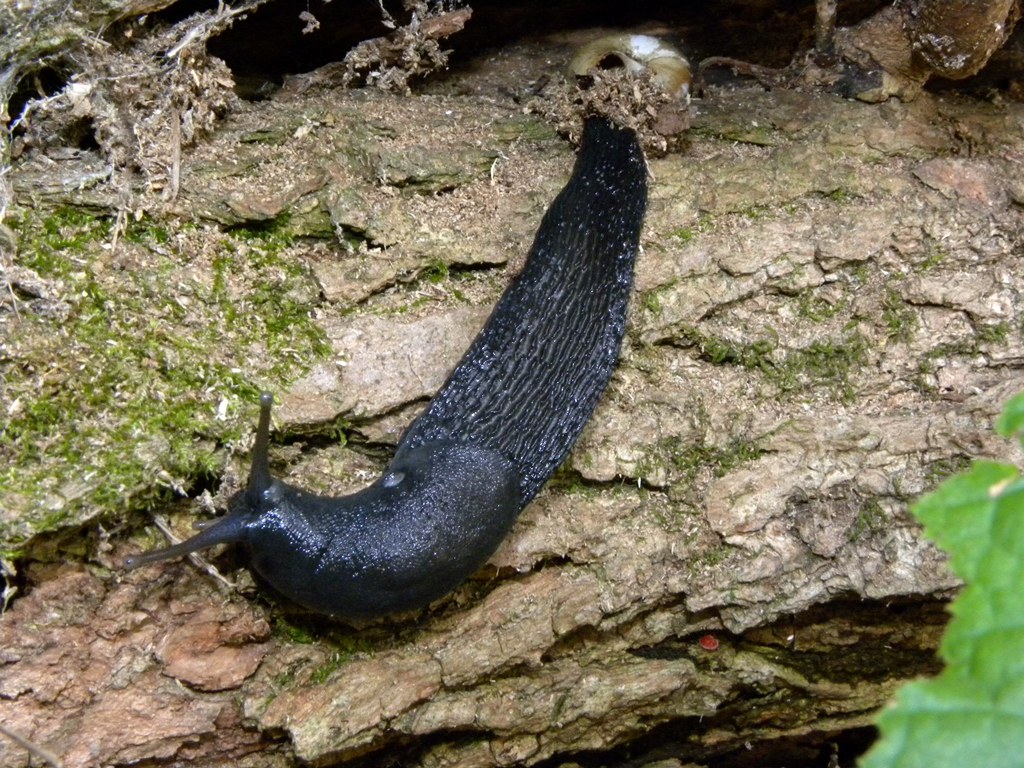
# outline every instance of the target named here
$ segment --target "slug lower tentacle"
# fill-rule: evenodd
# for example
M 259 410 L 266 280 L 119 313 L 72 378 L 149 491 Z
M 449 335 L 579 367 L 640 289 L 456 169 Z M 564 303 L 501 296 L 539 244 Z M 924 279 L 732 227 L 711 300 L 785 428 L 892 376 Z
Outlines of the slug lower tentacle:
M 647 200 L 645 159 L 634 132 L 595 116 L 587 120 L 572 177 L 543 218 L 526 263 L 497 304 L 481 333 L 438 393 L 403 435 L 393 459 L 380 478 L 365 490 L 342 498 L 320 497 L 271 478 L 268 455 L 271 397 L 264 393 L 249 486 L 230 502 L 228 514 L 179 545 L 129 558 L 125 565 L 136 567 L 222 543 L 240 543 L 248 548 L 253 569 L 270 585 L 289 598 L 316 611 L 353 618 L 368 617 L 420 607 L 447 593 L 484 564 L 511 528 L 518 515 L 565 458 L 592 413 L 614 369 L 623 335 L 634 262 Z

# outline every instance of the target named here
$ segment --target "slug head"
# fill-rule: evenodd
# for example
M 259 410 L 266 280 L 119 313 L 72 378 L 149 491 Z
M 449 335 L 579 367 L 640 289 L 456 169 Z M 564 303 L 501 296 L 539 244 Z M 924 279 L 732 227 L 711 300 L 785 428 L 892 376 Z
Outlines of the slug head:
M 129 570 L 199 551 L 216 545 L 244 542 L 247 538 L 247 527 L 258 515 L 263 504 L 262 499 L 274 482 L 269 469 L 269 431 L 273 395 L 264 391 L 260 397 L 260 414 L 248 484 L 246 490 L 232 499 L 228 514 L 216 521 L 198 523 L 194 526 L 200 531 L 190 538 L 172 546 L 127 557 L 122 565 Z
M 415 447 L 400 448 L 390 466 L 376 482 L 355 494 L 335 498 L 308 493 L 271 477 L 268 456 L 271 395 L 264 392 L 248 486 L 230 501 L 227 515 L 201 527 L 198 534 L 180 544 L 126 558 L 123 565 L 130 569 L 195 552 L 218 544 L 243 543 L 248 551 L 251 567 L 262 581 L 290 600 L 319 612 L 352 618 L 370 617 L 420 607 L 450 591 L 484 563 L 507 533 L 521 508 L 517 474 L 511 462 L 496 451 L 466 443 L 433 442 Z
M 481 567 L 509 531 L 519 512 L 518 479 L 511 462 L 493 450 L 466 443 L 434 442 L 400 451 L 378 480 L 356 493 L 339 497 L 318 496 L 275 480 L 263 497 L 260 514 L 248 524 L 246 538 L 251 567 L 265 583 L 293 602 L 319 612 L 357 620 L 422 607 L 452 590 Z

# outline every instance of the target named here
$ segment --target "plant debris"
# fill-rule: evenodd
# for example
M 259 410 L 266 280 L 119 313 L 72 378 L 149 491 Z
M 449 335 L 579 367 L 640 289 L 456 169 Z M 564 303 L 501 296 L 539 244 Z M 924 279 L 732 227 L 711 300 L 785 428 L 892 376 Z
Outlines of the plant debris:
M 392 92 L 410 93 L 409 80 L 414 77 L 424 76 L 447 67 L 450 50 L 442 50 L 439 41 L 461 30 L 472 16 L 472 10 L 469 6 L 446 11 L 444 0 L 407 0 L 406 7 L 411 13 L 410 21 L 405 25 L 397 28 L 389 35 L 364 41 L 355 46 L 344 58 L 345 72 L 342 84 L 349 86 L 362 81 L 369 86 Z M 384 21 L 390 25 L 394 24 L 387 15 Z
M 161 194 L 165 200 L 175 198 L 179 186 L 181 150 L 210 135 L 220 119 L 235 106 L 234 79 L 226 64 L 206 51 L 206 41 L 229 26 L 238 15 L 256 5 L 251 1 L 240 6 L 198 14 L 155 34 L 141 35 L 131 44 L 119 49 L 111 45 L 96 45 L 80 53 L 80 68 L 63 89 L 51 97 L 30 102 L 11 128 L 22 129 L 13 148 L 15 157 L 31 149 L 56 149 L 95 142 L 115 173 L 112 181 L 125 194 L 134 174 L 142 175 L 144 192 Z
M 581 116 L 604 116 L 620 126 L 631 128 L 637 132 L 646 151 L 652 156 L 662 156 L 672 149 L 677 148 L 690 124 L 688 99 L 667 93 L 648 69 L 635 74 L 623 68 L 592 70 L 586 78 L 569 77 L 554 84 L 544 96 L 531 101 L 529 108 L 556 125 L 558 131 L 567 136 L 574 144 L 578 144 L 582 133 Z

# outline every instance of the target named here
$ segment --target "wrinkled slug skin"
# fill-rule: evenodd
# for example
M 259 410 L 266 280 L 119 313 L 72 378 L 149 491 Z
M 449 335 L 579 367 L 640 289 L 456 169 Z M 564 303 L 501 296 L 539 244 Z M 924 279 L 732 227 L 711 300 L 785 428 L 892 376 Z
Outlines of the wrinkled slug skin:
M 587 120 L 572 176 L 543 218 L 525 266 L 504 293 L 478 337 L 438 393 L 403 435 L 392 462 L 376 482 L 356 494 L 339 498 L 319 497 L 270 477 L 267 453 L 271 397 L 264 395 L 249 487 L 230 502 L 228 514 L 183 544 L 128 559 L 127 566 L 134 567 L 221 543 L 238 541 L 248 547 L 253 569 L 271 586 L 293 601 L 319 612 L 359 619 L 421 607 L 451 591 L 486 562 L 511 528 L 518 515 L 565 458 L 592 413 L 614 369 L 620 347 L 647 196 L 645 160 L 635 134 L 600 117 Z
M 517 473 L 521 507 L 533 497 L 566 456 L 591 415 L 614 369 L 623 335 L 634 264 L 647 197 L 645 159 L 632 131 L 617 128 L 601 117 L 587 120 L 573 175 L 544 216 L 524 268 L 499 301 L 485 327 L 448 380 L 403 438 L 396 459 L 405 451 L 438 439 L 482 445 L 510 459 Z

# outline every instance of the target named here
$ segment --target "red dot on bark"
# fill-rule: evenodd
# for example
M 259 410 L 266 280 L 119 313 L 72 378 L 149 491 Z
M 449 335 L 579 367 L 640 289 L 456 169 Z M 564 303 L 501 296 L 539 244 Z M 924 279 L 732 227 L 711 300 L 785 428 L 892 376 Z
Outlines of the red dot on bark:
M 711 651 L 717 650 L 719 646 L 719 642 L 713 635 L 707 634 L 699 638 L 699 644 L 704 650 Z

